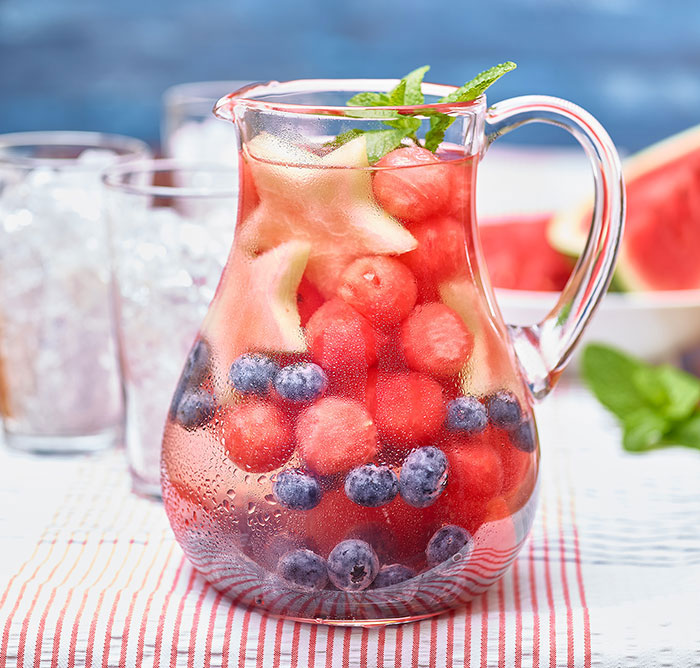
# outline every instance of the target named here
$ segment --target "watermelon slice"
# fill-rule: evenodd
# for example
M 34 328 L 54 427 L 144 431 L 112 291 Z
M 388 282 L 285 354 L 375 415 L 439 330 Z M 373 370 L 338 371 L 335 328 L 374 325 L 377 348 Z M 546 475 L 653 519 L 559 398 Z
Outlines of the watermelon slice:
M 252 259 L 235 248 L 226 266 L 210 309 L 204 322 L 202 330 L 216 354 L 221 373 L 225 377 L 231 364 L 237 356 L 245 352 L 302 353 L 307 347 L 297 305 L 297 290 L 306 266 L 311 249 L 310 244 L 304 241 L 288 241 Z
M 507 219 L 494 220 L 480 226 L 479 231 L 483 253 L 485 258 L 492 285 L 497 288 L 516 290 L 547 291 L 562 291 L 574 266 L 570 257 L 552 248 L 547 238 L 547 230 L 550 220 L 550 215 L 529 218 Z
M 627 186 L 627 205 L 626 228 L 616 270 L 617 282 L 621 288 L 629 290 L 668 290 L 700 288 L 700 262 L 697 257 L 700 246 L 700 125 L 655 144 L 625 161 L 623 169 Z M 584 247 L 591 217 L 592 201 L 587 201 L 572 209 L 560 212 L 552 221 L 548 230 L 549 239 L 554 247 L 570 255 L 578 255 Z
M 305 275 L 327 299 L 334 295 L 344 270 L 356 258 L 368 255 L 396 255 L 416 249 L 417 241 L 407 230 L 378 206 L 374 199 L 365 138 L 358 137 L 322 157 L 266 133 L 261 133 L 247 143 L 248 164 L 261 203 L 242 222 L 237 232 L 237 243 L 251 253 L 260 253 L 289 240 L 308 241 L 312 246 Z

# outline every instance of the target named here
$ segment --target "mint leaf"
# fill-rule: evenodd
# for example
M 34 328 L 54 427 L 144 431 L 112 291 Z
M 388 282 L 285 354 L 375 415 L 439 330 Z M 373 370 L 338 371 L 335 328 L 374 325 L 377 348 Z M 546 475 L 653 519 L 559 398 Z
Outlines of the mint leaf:
M 607 408 L 617 416 L 622 419 L 647 404 L 645 397 L 639 390 L 631 377 L 642 367 L 640 362 L 614 349 L 599 344 L 590 344 L 584 350 L 582 360 L 581 371 L 583 378 L 599 401 Z
M 480 73 L 471 80 L 455 91 L 444 97 L 438 101 L 442 103 L 471 101 L 479 96 L 496 81 L 505 74 L 517 68 L 517 66 L 514 62 L 509 61 L 492 67 Z
M 664 365 L 659 367 L 644 366 L 637 369 L 632 378 L 636 387 L 645 398 L 647 402 L 655 407 L 660 414 L 672 420 L 683 420 L 691 415 L 700 401 L 700 380 L 670 365 Z
M 639 410 L 627 415 L 623 423 L 624 427 L 623 446 L 626 450 L 633 452 L 640 452 L 659 447 L 662 443 L 663 438 L 669 427 L 667 421 L 653 411 L 641 407 Z
M 424 96 L 422 92 L 422 83 L 425 75 L 431 66 L 424 66 L 414 70 L 401 80 L 405 82 L 405 86 L 404 105 L 420 105 L 424 104 Z
M 445 132 L 455 119 L 444 114 L 437 114 L 430 119 L 430 129 L 426 132 L 425 139 L 425 148 L 433 152 L 435 152 L 444 139 Z
M 396 87 L 388 94 L 389 104 L 391 106 L 401 106 L 405 104 L 406 80 L 402 79 Z
M 664 437 L 664 443 L 667 445 L 676 445 L 700 449 L 700 412 L 697 412 L 688 419 L 669 430 Z
M 359 106 L 363 107 L 380 106 L 391 106 L 390 104 L 388 95 L 382 93 L 370 92 L 360 92 L 349 99 L 346 104 L 350 106 Z
M 376 162 L 388 153 L 400 146 L 404 138 L 409 135 L 412 131 L 402 128 L 393 129 L 369 131 L 365 133 L 366 139 L 367 155 L 370 163 Z

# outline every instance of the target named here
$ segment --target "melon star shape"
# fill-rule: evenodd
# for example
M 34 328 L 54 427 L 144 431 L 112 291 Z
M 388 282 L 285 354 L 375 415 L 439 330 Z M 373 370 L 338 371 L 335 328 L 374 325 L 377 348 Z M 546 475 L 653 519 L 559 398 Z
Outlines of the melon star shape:
M 226 266 L 213 301 L 202 328 L 216 353 L 219 375 L 226 379 L 231 364 L 240 355 L 247 352 L 277 353 L 281 352 L 298 353 L 306 351 L 307 346 L 298 311 L 296 293 L 307 263 L 311 245 L 305 241 L 288 241 L 254 258 L 250 258 L 235 246 Z
M 308 241 L 312 246 L 305 275 L 327 299 L 334 295 L 343 270 L 356 258 L 367 255 L 397 255 L 416 249 L 417 241 L 406 229 L 377 205 L 372 192 L 372 179 L 368 163 L 365 137 L 358 137 L 322 157 L 265 133 L 261 133 L 246 144 L 251 175 L 261 202 L 242 223 L 237 242 L 250 252 L 258 253 L 289 240 Z

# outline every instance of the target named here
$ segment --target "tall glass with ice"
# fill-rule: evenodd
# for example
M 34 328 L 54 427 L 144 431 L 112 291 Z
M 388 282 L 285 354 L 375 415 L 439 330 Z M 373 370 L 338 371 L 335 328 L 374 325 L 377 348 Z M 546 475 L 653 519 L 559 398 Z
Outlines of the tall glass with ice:
M 549 392 L 610 279 L 622 224 L 622 185 L 617 154 L 602 127 L 582 109 L 556 98 L 526 97 L 504 101 L 487 110 L 484 96 L 469 102 L 435 103 L 455 88 L 424 83 L 425 105 L 375 108 L 344 105 L 347 98 L 361 91 L 389 91 L 396 80 L 275 82 L 239 90 L 218 102 L 216 114 L 233 122 L 239 135 L 241 184 L 234 243 L 212 303 L 187 360 L 171 405 L 163 446 L 162 481 L 165 505 L 173 530 L 188 557 L 213 585 L 236 601 L 286 617 L 330 623 L 385 623 L 431 616 L 469 600 L 497 580 L 519 552 L 531 525 L 537 496 L 539 451 L 532 404 Z M 591 158 L 597 201 L 587 248 L 552 313 L 533 327 L 509 327 L 502 321 L 483 265 L 474 213 L 474 192 L 478 163 L 493 139 L 531 120 L 556 124 L 574 134 Z M 386 152 L 392 126 L 409 117 L 416 137 Z M 441 143 L 428 151 L 434 119 L 451 119 Z

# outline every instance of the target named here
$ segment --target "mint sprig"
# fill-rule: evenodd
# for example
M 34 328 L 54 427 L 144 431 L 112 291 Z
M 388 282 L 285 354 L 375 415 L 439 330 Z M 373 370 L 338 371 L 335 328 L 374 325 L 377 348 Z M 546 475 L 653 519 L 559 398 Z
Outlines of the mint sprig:
M 638 452 L 676 445 L 700 449 L 700 379 L 668 364 L 655 366 L 610 347 L 592 343 L 586 347 L 583 354 L 582 367 L 583 378 L 599 401 L 618 418 L 623 428 L 623 446 L 627 451 Z
M 456 118 L 447 114 L 426 110 L 421 115 L 430 117 L 430 127 L 422 141 L 417 134 L 423 122 L 413 114 L 400 114 L 394 110 L 367 109 L 367 107 L 392 107 L 421 105 L 425 103 L 422 87 L 422 82 L 430 66 L 424 66 L 414 70 L 401 79 L 395 87 L 387 93 L 373 92 L 360 92 L 348 100 L 347 105 L 366 108 L 347 114 L 356 117 L 378 119 L 394 131 L 380 130 L 366 131 L 358 128 L 337 136 L 330 144 L 338 145 L 364 134 L 368 145 L 368 159 L 373 163 L 408 140 L 435 152 L 444 138 L 446 131 Z M 465 102 L 475 99 L 499 78 L 516 67 L 515 63 L 509 61 L 488 69 L 481 73 L 452 93 L 438 100 L 436 104 L 445 103 Z

